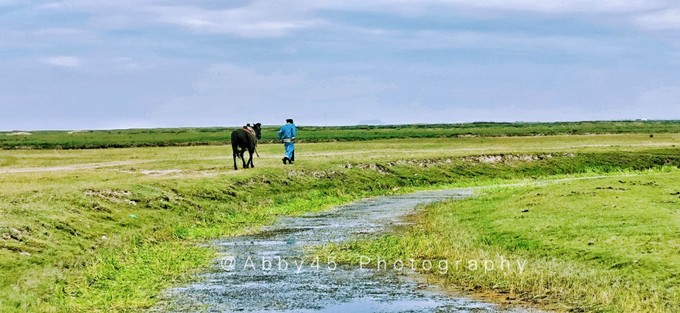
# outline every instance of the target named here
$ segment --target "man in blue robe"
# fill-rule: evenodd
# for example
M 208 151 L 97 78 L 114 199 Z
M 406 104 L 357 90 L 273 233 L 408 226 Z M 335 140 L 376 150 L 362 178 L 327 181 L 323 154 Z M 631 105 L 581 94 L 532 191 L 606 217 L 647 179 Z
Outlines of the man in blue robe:
M 285 155 L 283 159 L 282 159 L 284 164 L 288 163 L 293 164 L 294 160 L 294 142 L 297 132 L 296 127 L 292 119 L 287 119 L 286 124 L 281 127 L 278 133 L 278 139 L 283 142 L 285 150 Z

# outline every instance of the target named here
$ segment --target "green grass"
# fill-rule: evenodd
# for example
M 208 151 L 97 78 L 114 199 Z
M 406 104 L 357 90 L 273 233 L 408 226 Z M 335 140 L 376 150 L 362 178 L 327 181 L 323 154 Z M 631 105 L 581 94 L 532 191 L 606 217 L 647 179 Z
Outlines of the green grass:
M 666 170 L 626 174 L 616 177 L 559 182 L 554 184 L 484 189 L 478 190 L 479 195 L 472 199 L 429 205 L 410 218 L 417 225 L 401 228 L 397 233 L 323 248 L 320 253 L 336 255 L 337 260 L 356 264 L 361 255 L 389 260 L 401 259 L 462 261 L 462 266 L 442 274 L 436 270 L 427 272 L 433 280 L 449 288 L 498 298 L 538 304 L 562 311 L 639 312 L 680 312 L 680 186 L 677 182 L 680 172 L 675 167 Z M 512 261 L 512 270 L 497 270 L 501 257 Z M 492 260 L 497 268 L 485 272 L 481 260 Z M 523 273 L 513 263 L 520 260 L 527 262 Z M 467 266 L 470 260 L 479 260 L 479 270 Z
M 299 126 L 299 142 L 327 142 L 406 138 L 452 138 L 473 136 L 479 137 L 555 135 L 616 134 L 641 134 L 680 133 L 680 121 L 612 121 L 608 122 L 571 122 L 549 123 L 483 123 L 412 125 L 356 126 L 319 127 L 313 126 Z M 208 145 L 223 145 L 229 141 L 229 134 L 235 128 L 223 127 L 200 128 L 131 129 L 123 130 L 61 131 L 0 132 L 0 149 L 62 149 L 107 148 Z M 266 125 L 263 129 L 263 142 L 275 143 L 278 127 Z
M 255 160 L 256 169 L 232 171 L 229 149 L 223 146 L 157 147 L 96 150 L 0 150 L 0 272 L 0 312 L 34 311 L 76 312 L 105 311 L 139 311 L 155 303 L 165 288 L 191 279 L 191 274 L 210 264 L 214 251 L 196 244 L 208 239 L 251 232 L 283 215 L 295 215 L 318 210 L 364 197 L 451 186 L 464 186 L 512 180 L 575 175 L 592 175 L 680 165 L 680 149 L 674 147 L 680 138 L 680 133 L 650 137 L 643 134 L 617 135 L 451 138 L 378 140 L 368 142 L 300 143 L 297 148 L 298 160 L 294 166 L 282 166 L 280 145 L 260 145 L 261 158 Z M 492 160 L 482 155 L 496 155 Z

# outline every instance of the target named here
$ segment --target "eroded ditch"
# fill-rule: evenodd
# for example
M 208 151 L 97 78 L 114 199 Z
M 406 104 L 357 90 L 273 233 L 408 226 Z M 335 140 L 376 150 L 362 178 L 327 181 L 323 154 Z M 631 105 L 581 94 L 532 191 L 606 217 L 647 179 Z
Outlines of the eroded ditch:
M 403 271 L 379 271 L 347 266 L 335 266 L 326 259 L 320 259 L 316 266 L 303 258 L 303 247 L 347 240 L 353 236 L 384 231 L 386 227 L 401 223 L 402 217 L 413 212 L 418 206 L 450 199 L 458 199 L 471 196 L 473 191 L 467 189 L 421 192 L 405 195 L 370 198 L 324 212 L 297 217 L 282 218 L 275 224 L 265 228 L 259 234 L 221 239 L 213 242 L 222 256 L 215 261 L 211 271 L 202 275 L 196 283 L 169 290 L 159 304 L 150 311 L 157 312 L 397 312 L 527 312 L 521 308 L 509 308 L 471 299 L 456 297 L 440 292 L 433 286 L 426 286 L 417 282 Z

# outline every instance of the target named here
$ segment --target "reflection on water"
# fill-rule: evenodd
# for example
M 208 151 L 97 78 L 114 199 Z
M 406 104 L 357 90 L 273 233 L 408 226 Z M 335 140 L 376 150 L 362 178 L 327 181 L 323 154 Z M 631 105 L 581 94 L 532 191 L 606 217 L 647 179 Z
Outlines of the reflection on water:
M 382 231 L 388 226 L 398 224 L 401 217 L 413 212 L 417 206 L 444 200 L 471 196 L 470 190 L 446 190 L 367 199 L 326 212 L 291 218 L 282 218 L 275 224 L 254 235 L 223 239 L 213 242 L 222 255 L 216 262 L 212 271 L 201 276 L 199 282 L 170 290 L 163 301 L 150 311 L 249 312 L 486 312 L 509 311 L 492 304 L 464 298 L 453 297 L 417 283 L 402 271 L 376 271 L 344 266 L 334 267 L 322 258 L 316 266 L 309 260 L 304 260 L 302 247 L 346 240 L 354 236 Z M 527 311 L 515 309 L 511 311 Z

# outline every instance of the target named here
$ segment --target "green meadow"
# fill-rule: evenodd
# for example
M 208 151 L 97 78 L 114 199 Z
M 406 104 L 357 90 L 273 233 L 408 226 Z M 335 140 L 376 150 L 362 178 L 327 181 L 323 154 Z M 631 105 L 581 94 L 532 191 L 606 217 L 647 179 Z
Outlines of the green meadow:
M 526 273 L 488 273 L 453 271 L 444 276 L 429 272 L 428 277 L 449 290 L 493 299 L 548 307 L 560 311 L 677 312 L 680 224 L 678 219 L 680 148 L 680 130 L 676 122 L 610 122 L 577 124 L 437 125 L 431 126 L 323 128 L 301 127 L 295 165 L 281 165 L 282 147 L 278 144 L 262 144 L 253 169 L 233 171 L 230 149 L 223 142 L 228 137 L 223 129 L 194 130 L 184 135 L 163 130 L 130 130 L 115 134 L 104 131 L 71 133 L 34 132 L 30 135 L 1 135 L 0 155 L 0 312 L 140 312 L 156 303 L 164 289 L 184 283 L 213 262 L 214 250 L 202 244 L 211 239 L 253 232 L 281 216 L 300 215 L 371 196 L 453 187 L 475 187 L 474 199 L 431 205 L 410 218 L 415 224 L 378 237 L 363 238 L 338 246 L 320 247 L 321 251 L 335 254 L 349 261 L 354 254 L 371 253 L 387 257 L 412 256 L 423 258 L 476 257 L 501 255 L 528 260 Z M 536 185 L 537 180 L 579 179 Z M 265 142 L 273 140 L 274 127 L 264 134 Z
M 362 255 L 374 261 L 365 267 L 376 268 L 375 260 L 403 260 L 415 260 L 415 268 L 428 275 L 429 279 L 446 287 L 452 292 L 460 291 L 505 303 L 529 303 L 539 307 L 560 311 L 632 312 L 679 312 L 680 306 L 680 197 L 679 171 L 671 166 L 656 170 L 620 173 L 599 178 L 560 181 L 546 184 L 527 184 L 479 189 L 476 198 L 430 205 L 408 219 L 416 225 L 398 229 L 393 233 L 375 238 L 356 240 L 345 244 L 321 248 L 325 255 L 335 255 L 338 260 L 356 264 Z M 433 263 L 432 270 L 422 270 L 423 259 Z M 448 263 L 448 271 L 440 270 L 439 263 L 443 260 Z
M 680 121 L 594 121 L 590 122 L 527 123 L 499 123 L 483 122 L 454 124 L 400 125 L 316 127 L 312 126 L 299 126 L 299 130 L 305 134 L 299 142 L 323 142 L 356 141 L 383 139 L 426 138 L 449 138 L 479 136 L 486 137 L 519 136 L 608 134 L 639 134 L 676 133 L 680 132 Z M 0 149 L 75 149 L 174 146 L 221 145 L 226 143 L 234 127 L 214 127 L 210 128 L 185 128 L 101 130 L 49 131 L 22 131 L 0 132 Z M 263 142 L 275 143 L 278 126 L 263 126 Z

